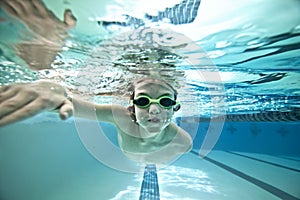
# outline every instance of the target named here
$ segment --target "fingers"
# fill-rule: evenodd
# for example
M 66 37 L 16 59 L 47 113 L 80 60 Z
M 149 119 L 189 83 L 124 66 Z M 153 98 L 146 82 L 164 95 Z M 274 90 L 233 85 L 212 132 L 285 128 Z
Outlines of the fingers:
M 18 110 L 26 105 L 32 101 L 32 99 L 25 96 L 17 90 L 9 90 L 6 92 L 1 94 L 0 99 L 1 97 L 1 101 L 0 106 L 1 106 L 0 113 L 0 118 L 2 118 L 7 115 Z
M 13 16 L 18 17 L 16 18 L 27 16 L 31 14 L 36 10 L 32 9 L 32 5 L 27 1 L 21 0 L 5 0 L 1 2 L 1 5 L 2 7 L 5 11 Z
M 38 11 L 39 14 L 40 12 L 41 17 L 45 16 L 43 17 L 47 16 L 48 12 L 48 10 L 47 10 L 45 5 L 44 4 L 44 3 L 39 0 L 31 0 L 31 3 L 29 3 L 33 6 L 31 7 L 34 7 L 36 11 Z
M 28 1 L 21 0 L 17 1 L 19 0 L 14 0 L 11 5 L 12 5 L 17 9 L 18 9 L 19 14 L 23 16 L 27 16 L 31 14 L 32 14 L 32 13 L 34 10 L 30 8 L 32 6 L 28 6 Z
M 5 86 L 0 86 L 0 92 L 4 92 L 8 90 L 8 89 L 12 87 L 9 85 L 3 85 Z
M 23 18 L 26 16 L 35 15 L 42 18 L 48 16 L 48 10 L 47 12 L 45 5 L 40 1 L 42 0 L 2 0 L 4 1 L 0 1 L 0 4 L 3 9 L 8 13 L 18 18 Z
M 15 17 L 20 19 L 25 22 L 28 22 L 36 18 L 45 19 L 45 20 L 50 19 L 54 20 L 56 22 L 60 23 L 60 22 L 52 12 L 46 8 L 45 4 L 40 0 L 1 0 L 0 3 L 1 7 L 9 14 Z
M 47 20 L 47 19 L 51 19 L 55 21 L 57 22 L 55 23 L 61 23 L 61 22 L 55 15 L 52 11 L 48 10 L 46 6 L 42 1 L 43 0 L 33 0 L 27 1 L 29 0 L 24 1 L 24 0 L 22 1 L 27 3 L 26 4 L 29 10 L 30 10 L 38 17 Z
M 17 105 L 18 104 L 12 103 L 7 103 L 0 112 L 0 126 L 8 125 L 9 124 L 22 120 L 26 119 L 35 115 L 42 112 L 43 111 L 48 110 L 43 101 L 37 100 L 38 99 L 26 103 Z M 71 102 L 67 100 L 66 100 L 64 104 L 61 107 L 59 111 L 59 115 L 62 120 L 65 120 L 71 117 L 73 113 L 73 106 Z M 11 105 L 12 106 L 7 106 L 7 105 Z
M 3 102 L 8 99 L 11 98 L 16 95 L 17 91 L 15 90 L 10 90 L 11 87 L 9 86 L 3 86 L 2 88 L 1 86 L 0 93 L 0 104 L 2 108 L 2 102 Z
M 61 107 L 60 107 L 59 111 L 59 115 L 62 120 L 65 120 L 73 115 L 73 104 L 68 100 L 67 99 Z
M 20 8 L 19 6 L 13 5 L 17 3 L 14 1 L 8 0 L 4 0 L 6 1 L 0 1 L 0 4 L 3 10 L 4 10 L 11 15 L 17 17 L 19 16 Z
M 8 115 L 4 116 L 5 117 L 0 118 L 0 126 L 8 125 L 8 124 L 22 120 L 33 116 L 37 114 L 43 110 L 44 108 L 44 106 L 38 101 L 34 100 L 36 101 L 31 101 L 31 102 L 16 110 L 15 110 Z
M 64 13 L 64 22 L 67 26 L 69 28 L 75 27 L 76 25 L 77 20 L 75 16 L 73 15 L 71 10 L 70 9 L 66 9 Z
M 6 95 L 5 92 L 6 94 L 8 90 L 9 92 L 11 88 L 11 85 L 7 85 L 1 86 L 0 84 L 0 103 L 0 105 L 3 100 L 1 100 L 2 99 L 4 99 Z
M 33 83 L 27 84 L 18 84 L 7 86 L 0 87 L 0 125 L 4 125 L 24 119 L 46 110 L 53 110 L 55 109 L 59 110 L 59 114 L 61 119 L 66 119 L 72 116 L 73 105 L 70 101 L 66 99 L 65 94 L 65 88 L 55 83 L 44 81 L 40 82 Z

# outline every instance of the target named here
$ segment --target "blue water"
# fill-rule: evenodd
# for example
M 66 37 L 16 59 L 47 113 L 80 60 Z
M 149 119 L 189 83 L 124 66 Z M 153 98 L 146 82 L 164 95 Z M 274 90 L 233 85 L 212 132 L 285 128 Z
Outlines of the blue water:
M 157 169 L 160 199 L 250 199 L 300 199 L 299 185 L 300 181 L 299 113 L 300 73 L 299 63 L 300 27 L 300 2 L 295 0 L 275 1 L 268 0 L 240 1 L 226 0 L 221 2 L 213 0 L 202 0 L 196 13 L 191 11 L 189 17 L 168 15 L 165 8 L 175 8 L 193 1 L 156 1 L 55 1 L 45 0 L 45 4 L 61 20 L 64 9 L 70 8 L 78 20 L 76 28 L 70 31 L 70 36 L 49 69 L 32 70 L 17 56 L 13 49 L 15 42 L 28 41 L 26 29 L 20 22 L 0 10 L 0 85 L 24 82 L 29 82 L 44 78 L 51 79 L 64 84 L 70 89 L 80 93 L 97 97 L 91 98 L 94 102 L 107 103 L 114 101 L 126 106 L 128 100 L 122 93 L 130 81 L 137 75 L 150 72 L 148 68 L 137 65 L 132 67 L 130 58 L 146 53 L 142 51 L 127 51 L 124 43 L 103 43 L 108 38 L 117 38 L 124 33 L 144 28 L 171 30 L 164 37 L 175 36 L 195 44 L 198 48 L 181 50 L 192 64 L 180 63 L 176 68 L 166 67 L 160 72 L 166 79 L 170 79 L 182 86 L 179 90 L 182 109 L 173 120 L 193 136 L 193 150 L 168 166 Z M 96 153 L 83 141 L 78 129 L 80 122 L 73 118 L 65 122 L 60 121 L 55 113 L 44 113 L 18 123 L 0 128 L 0 200 L 70 200 L 139 199 L 143 178 L 143 166 L 139 172 L 129 173 L 120 170 L 126 163 L 121 161 L 114 166 L 107 164 L 110 160 L 99 160 Z M 111 145 L 118 148 L 116 130 L 111 125 L 100 123 L 101 127 Z M 159 62 L 175 62 L 179 58 L 173 55 L 164 55 Z M 203 159 L 200 155 L 209 143 L 211 147 Z M 213 120 L 215 117 L 227 115 L 227 121 Z M 107 151 L 107 155 L 114 161 L 114 155 Z M 192 8 L 197 8 L 198 1 L 194 1 Z M 115 94 L 122 97 L 118 100 L 110 94 Z
M 245 123 L 238 122 L 226 124 L 221 136 L 213 150 L 203 159 L 198 156 L 198 148 L 203 136 L 202 130 L 206 127 L 201 127 L 194 143 L 193 152 L 183 156 L 171 165 L 157 170 L 160 198 L 164 199 L 255 199 L 292 199 L 290 198 L 283 198 L 286 193 L 295 197 L 299 196 L 298 188 L 299 178 L 299 153 L 297 132 L 291 130 L 299 128 L 299 124 L 290 124 L 284 136 L 276 132 L 280 128 L 280 124 L 252 123 Z M 64 123 L 60 123 L 56 120 L 42 122 L 38 122 L 42 116 L 37 116 L 33 122 L 29 120 L 14 125 L 1 128 L 1 168 L 0 173 L 1 179 L 0 184 L 2 199 L 100 199 L 139 199 L 143 178 L 143 171 L 136 173 L 127 173 L 108 167 L 87 151 L 79 137 L 72 119 Z M 103 124 L 102 126 L 106 133 L 115 133 L 114 128 Z M 116 141 L 116 134 L 111 134 L 109 138 L 112 142 Z M 255 126 L 256 131 L 251 132 L 249 126 Z M 232 168 L 223 167 L 220 163 Z M 236 131 L 229 131 L 235 127 Z M 120 162 L 120 166 L 125 164 Z

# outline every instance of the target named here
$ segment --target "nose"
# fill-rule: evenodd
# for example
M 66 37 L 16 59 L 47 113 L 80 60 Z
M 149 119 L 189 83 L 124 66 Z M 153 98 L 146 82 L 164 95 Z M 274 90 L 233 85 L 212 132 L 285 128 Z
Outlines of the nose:
M 149 113 L 152 114 L 158 114 L 162 111 L 161 110 L 160 106 L 156 103 L 152 103 L 149 108 Z

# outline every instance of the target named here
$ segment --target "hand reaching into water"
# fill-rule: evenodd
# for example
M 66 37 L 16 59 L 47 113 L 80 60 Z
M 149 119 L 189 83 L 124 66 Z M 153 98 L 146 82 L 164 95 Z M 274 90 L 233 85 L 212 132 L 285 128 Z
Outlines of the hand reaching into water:
M 0 5 L 2 9 L 12 16 L 22 21 L 32 33 L 34 39 L 26 41 L 22 41 L 17 44 L 17 50 L 16 54 L 26 62 L 32 69 L 36 70 L 49 68 L 56 55 L 61 49 L 61 47 L 64 43 L 64 41 L 68 34 L 67 33 L 68 29 L 74 27 L 76 24 L 76 19 L 72 14 L 71 10 L 65 10 L 64 17 L 64 21 L 60 21 L 51 11 L 46 8 L 42 1 L 38 0 L 1 0 Z
M 26 84 L 18 84 L 7 86 L 3 86 L 0 90 L 0 126 L 6 125 L 35 115 L 43 111 L 50 111 L 57 110 L 59 113 L 61 119 L 66 119 L 72 115 L 72 111 L 73 107 L 71 102 L 66 98 L 66 92 L 64 88 L 58 84 L 52 82 L 44 81 L 39 82 Z

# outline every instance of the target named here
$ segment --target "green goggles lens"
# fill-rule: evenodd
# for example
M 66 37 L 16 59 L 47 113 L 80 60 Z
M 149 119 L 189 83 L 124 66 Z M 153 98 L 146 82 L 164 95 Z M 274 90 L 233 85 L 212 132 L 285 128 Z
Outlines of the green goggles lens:
M 132 100 L 132 103 L 136 105 L 141 108 L 148 108 L 152 103 L 156 103 L 160 105 L 159 106 L 165 109 L 168 109 L 177 104 L 178 102 L 175 101 L 171 98 L 167 96 L 163 96 L 157 99 L 151 99 L 150 97 L 146 96 L 140 96 L 136 99 Z

